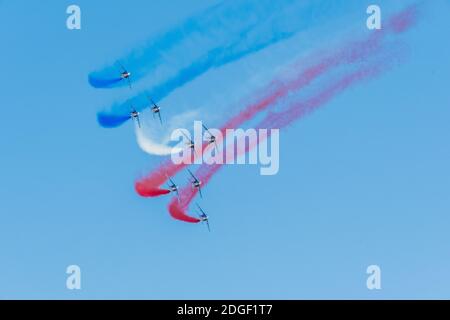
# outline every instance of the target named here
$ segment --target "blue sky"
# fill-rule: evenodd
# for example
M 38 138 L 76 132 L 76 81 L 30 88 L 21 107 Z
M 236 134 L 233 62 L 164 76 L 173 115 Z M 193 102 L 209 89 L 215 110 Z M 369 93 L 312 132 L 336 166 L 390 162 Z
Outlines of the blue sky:
M 208 233 L 204 226 L 185 224 L 171 219 L 166 210 L 167 198 L 143 199 L 134 194 L 133 183 L 137 177 L 155 167 L 163 159 L 143 153 L 137 145 L 131 123 L 113 130 L 101 128 L 96 121 L 96 113 L 106 106 L 130 97 L 129 89 L 97 90 L 90 87 L 87 78 L 89 73 L 120 57 L 152 36 L 175 25 L 213 4 L 206 0 L 132 1 L 119 4 L 104 0 L 76 2 L 82 9 L 82 30 L 70 31 L 65 28 L 66 8 L 73 2 L 53 0 L 42 4 L 25 1 L 1 1 L 0 6 L 0 37 L 2 41 L 1 80 L 4 120 L 0 129 L 1 156 L 0 161 L 0 238 L 2 258 L 0 269 L 0 298 L 138 298 L 288 298 L 448 298 L 450 294 L 450 257 L 448 253 L 450 217 L 449 120 L 450 46 L 448 39 L 450 5 L 448 1 L 434 1 L 427 6 L 422 22 L 402 39 L 410 48 L 409 58 L 390 72 L 375 80 L 349 90 L 315 113 L 281 132 L 280 171 L 275 177 L 260 176 L 257 166 L 231 166 L 220 171 L 204 191 L 205 199 L 200 203 L 210 213 L 212 232 Z M 238 102 L 265 83 L 288 62 L 318 48 L 326 48 L 352 32 L 365 34 L 366 6 L 375 1 L 362 1 L 331 17 L 329 23 L 315 25 L 291 38 L 231 64 L 210 71 L 176 91 L 161 102 L 167 107 L 167 119 L 192 109 L 197 110 L 211 126 L 220 124 L 223 116 L 236 108 Z M 380 265 L 382 272 L 382 291 L 369 291 L 366 287 L 366 267 L 372 264 Z M 82 291 L 66 290 L 66 266 L 78 264 L 82 271 Z M 385 16 L 412 1 L 379 1 Z M 140 82 L 136 89 L 145 89 L 151 80 Z

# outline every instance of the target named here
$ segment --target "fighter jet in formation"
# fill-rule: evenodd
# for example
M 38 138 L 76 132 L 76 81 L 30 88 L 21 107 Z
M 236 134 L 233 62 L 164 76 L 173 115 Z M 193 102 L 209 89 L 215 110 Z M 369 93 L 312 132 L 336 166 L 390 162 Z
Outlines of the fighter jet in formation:
M 184 136 L 185 137 L 187 141 L 186 143 L 188 148 L 190 148 L 195 154 L 195 144 L 193 140 L 189 137 L 188 136 L 184 131 L 181 131 Z
M 157 115 L 162 126 L 162 124 L 161 111 L 161 107 L 154 102 L 154 100 L 147 95 L 147 98 L 151 104 L 150 107 L 150 108 L 151 109 L 154 119 L 156 114 Z
M 200 221 L 206 223 L 209 233 L 210 231 L 209 218 L 208 216 L 197 203 L 196 205 L 197 207 L 200 212 L 198 213 Z
M 168 185 L 168 189 L 169 189 L 171 193 L 175 192 L 177 196 L 179 202 L 180 200 L 179 194 L 178 187 L 175 183 L 170 177 L 166 175 L 166 176 L 170 183 Z
M 202 124 L 203 127 L 208 134 L 208 144 L 214 144 L 214 146 L 217 152 L 218 150 L 216 138 L 204 124 Z

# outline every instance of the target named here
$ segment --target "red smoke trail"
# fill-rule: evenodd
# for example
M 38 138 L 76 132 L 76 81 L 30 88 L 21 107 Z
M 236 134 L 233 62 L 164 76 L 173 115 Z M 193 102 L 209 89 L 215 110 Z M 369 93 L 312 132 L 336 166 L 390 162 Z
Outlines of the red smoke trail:
M 402 33 L 406 31 L 412 27 L 417 21 L 420 7 L 425 3 L 420 1 L 419 3 L 411 5 L 399 13 L 395 15 L 389 20 L 388 25 L 388 29 L 395 33 Z
M 135 189 L 138 194 L 144 197 L 153 197 L 157 196 L 162 195 L 161 191 L 160 187 L 167 181 L 167 176 L 172 176 L 176 174 L 180 170 L 183 168 L 183 165 L 176 165 L 170 160 L 172 159 L 167 159 L 164 163 L 160 165 L 158 169 L 153 171 L 146 177 L 140 180 L 135 183 Z
M 201 221 L 196 218 L 189 216 L 186 212 L 190 204 L 197 194 L 199 189 L 195 188 L 193 189 L 191 185 L 187 185 L 179 190 L 179 198 L 173 198 L 170 202 L 168 206 L 168 210 L 170 214 L 174 219 L 192 223 L 197 223 Z M 206 185 L 209 181 L 216 171 L 220 169 L 222 165 L 218 164 L 211 165 L 202 165 L 196 174 L 200 181 L 202 181 L 202 186 Z
M 178 201 L 172 201 L 169 205 L 169 211 L 171 215 L 174 219 L 190 223 L 197 223 L 201 221 L 197 218 L 192 217 L 186 214 L 184 208 L 180 207 Z
M 417 6 L 413 5 L 392 18 L 384 29 L 380 31 L 375 31 L 365 40 L 351 43 L 333 54 L 323 58 L 320 62 L 316 63 L 300 72 L 295 78 L 287 81 L 278 80 L 273 82 L 266 88 L 265 92 L 269 92 L 269 94 L 251 104 L 237 115 L 227 121 L 220 129 L 224 136 L 227 128 L 236 128 L 246 121 L 250 120 L 257 114 L 265 110 L 278 102 L 292 91 L 296 91 L 308 85 L 314 80 L 331 70 L 341 65 L 347 65 L 362 61 L 367 57 L 372 55 L 381 48 L 382 40 L 391 33 L 395 34 L 404 32 L 412 26 L 416 20 L 417 14 Z M 158 168 L 152 172 L 146 177 L 136 182 L 135 187 L 136 191 L 142 196 L 146 197 L 159 195 L 160 186 L 165 183 L 167 179 L 166 175 L 173 176 L 188 165 L 182 164 L 176 165 L 169 159 Z M 189 222 L 197 222 L 192 220 L 197 220 L 186 215 L 180 214 L 180 209 L 185 209 L 196 194 L 196 189 L 183 192 L 185 200 L 180 203 L 171 203 L 170 210 L 172 216 L 181 220 Z M 201 172 L 197 176 L 202 180 L 208 180 L 209 173 L 203 178 Z M 210 168 L 213 175 L 219 168 L 213 165 Z M 202 151 L 209 145 L 205 142 L 201 149 Z M 273 124 L 265 127 L 266 128 L 273 127 Z M 265 121 L 273 121 L 268 119 L 267 117 Z M 186 202 L 186 206 L 182 204 Z

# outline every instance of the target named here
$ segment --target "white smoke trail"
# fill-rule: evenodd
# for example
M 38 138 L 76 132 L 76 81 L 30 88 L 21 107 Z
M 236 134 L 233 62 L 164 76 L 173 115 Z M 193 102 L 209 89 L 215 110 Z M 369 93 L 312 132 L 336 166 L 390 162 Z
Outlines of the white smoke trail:
M 170 136 L 173 130 L 180 128 L 189 128 L 199 114 L 197 111 L 190 111 L 174 116 L 170 120 L 163 123 L 163 126 L 160 125 L 159 120 L 155 120 L 150 116 L 148 111 L 141 112 L 141 129 L 135 122 L 135 131 L 137 143 L 142 150 L 150 155 L 165 156 L 181 152 L 183 149 L 178 146 L 170 144 Z

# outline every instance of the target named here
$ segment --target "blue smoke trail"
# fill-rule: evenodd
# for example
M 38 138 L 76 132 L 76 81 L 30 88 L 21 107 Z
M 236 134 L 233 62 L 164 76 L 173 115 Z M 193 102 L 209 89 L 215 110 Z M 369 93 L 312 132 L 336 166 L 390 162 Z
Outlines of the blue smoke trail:
M 201 42 L 196 45 L 200 48 L 221 46 L 232 41 L 240 31 L 256 27 L 261 23 L 270 18 L 273 12 L 296 1 L 294 0 L 234 0 L 232 1 L 224 1 L 207 9 L 188 19 L 178 26 L 150 40 L 147 44 L 132 51 L 126 56 L 118 60 L 126 69 L 132 73 L 132 81 L 136 82 L 147 74 L 154 71 L 163 62 L 164 58 L 171 50 L 175 50 L 180 47 L 180 53 L 185 53 L 183 49 L 192 37 Z M 115 62 L 114 64 L 93 72 L 89 76 L 89 83 L 96 88 L 111 88 L 129 85 L 124 81 L 107 81 L 114 78 L 123 71 Z M 190 51 L 196 49 L 190 47 Z
M 91 86 L 97 88 L 108 88 L 112 87 L 116 84 L 123 80 L 122 78 L 111 78 L 113 79 L 98 78 L 93 75 L 89 75 L 89 79 L 88 79 Z
M 101 112 L 97 114 L 97 118 L 98 122 L 102 127 L 107 128 L 113 128 L 117 127 L 121 125 L 131 118 L 129 115 L 125 116 L 126 115 L 116 115 L 106 114 Z
M 291 6 L 279 7 L 263 22 L 259 22 L 253 28 L 251 25 L 235 34 L 236 38 L 224 45 L 207 50 L 191 62 L 188 66 L 180 68 L 174 75 L 144 92 L 122 103 L 113 105 L 110 110 L 101 112 L 102 119 L 106 121 L 108 117 L 114 118 L 127 113 L 131 105 L 141 110 L 148 106 L 147 95 L 151 96 L 156 102 L 168 96 L 173 91 L 200 76 L 211 69 L 220 67 L 224 65 L 238 60 L 250 54 L 255 53 L 269 46 L 293 36 L 299 31 L 307 28 L 314 24 L 320 24 L 329 17 L 329 13 L 336 14 L 347 9 L 339 0 L 316 0 L 306 5 L 302 2 L 298 2 Z M 349 1 L 345 4 L 357 1 Z

